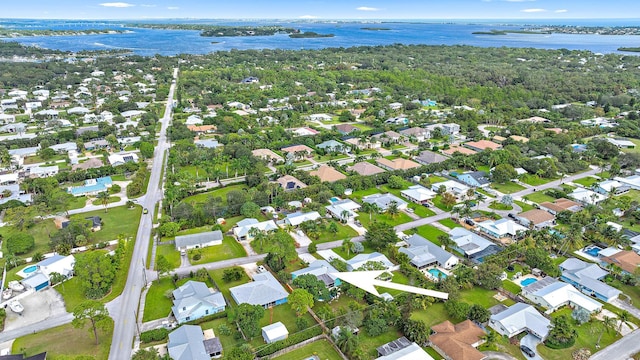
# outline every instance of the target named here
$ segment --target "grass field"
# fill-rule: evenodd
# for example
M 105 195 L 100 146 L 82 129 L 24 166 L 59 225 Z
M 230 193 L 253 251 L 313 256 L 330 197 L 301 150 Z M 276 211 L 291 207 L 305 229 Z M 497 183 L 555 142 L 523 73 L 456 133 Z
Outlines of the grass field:
M 516 183 L 512 182 L 508 182 L 504 184 L 492 183 L 490 187 L 500 192 L 505 194 L 509 194 L 517 192 L 525 189 L 524 187 Z
M 510 292 L 515 295 L 519 294 L 522 290 L 522 288 L 516 284 L 509 280 L 503 280 L 502 283 L 502 288 L 505 290 Z
M 430 217 L 435 215 L 435 212 L 434 212 L 428 208 L 419 204 L 411 203 L 407 207 L 413 209 L 414 213 L 418 216 L 422 218 Z
M 404 223 L 412 221 L 412 220 L 406 213 L 400 212 L 394 217 L 386 213 L 376 214 L 372 214 L 372 220 L 370 222 L 368 213 L 364 213 L 360 216 L 358 218 L 362 225 L 366 228 L 368 228 L 370 224 L 373 221 L 384 222 L 394 226 Z
M 137 232 L 142 210 L 141 206 L 135 206 L 130 209 L 125 206 L 110 208 L 106 213 L 103 209 L 70 216 L 71 220 L 81 220 L 93 216 L 97 216 L 101 217 L 103 225 L 101 230 L 91 234 L 89 238 L 93 243 L 98 242 L 116 240 L 120 234 L 128 237 L 135 238 Z
M 209 196 L 216 197 L 222 197 L 222 204 L 226 206 L 227 202 L 227 193 L 233 190 L 246 190 L 246 185 L 241 184 L 239 185 L 232 185 L 217 189 L 212 191 L 199 194 L 193 195 L 182 200 L 182 202 L 193 204 L 202 203 L 206 201 Z
M 573 183 L 579 184 L 587 188 L 588 188 L 597 183 L 600 181 L 594 177 L 589 176 L 580 179 L 574 180 Z
M 490 209 L 506 211 L 511 210 L 514 208 L 510 205 L 506 205 L 497 201 L 493 201 L 489 206 Z
M 114 196 L 110 196 L 108 199 L 108 204 L 114 203 L 120 201 L 121 199 L 120 197 Z M 92 201 L 92 204 L 98 206 L 103 206 L 102 200 L 100 199 L 96 199 Z
M 326 339 L 325 340 L 317 341 L 283 355 L 273 358 L 276 360 L 299 360 L 308 358 L 314 355 L 318 356 L 321 360 L 341 360 L 341 357 Z
M 542 191 L 534 193 L 525 196 L 530 201 L 531 201 L 535 202 L 539 204 L 543 202 L 552 202 L 556 200 L 556 199 L 548 195 L 547 195 L 543 193 L 545 192 Z
M 462 227 L 460 224 L 451 219 L 442 219 L 444 220 L 440 220 L 439 223 L 451 229 L 458 227 Z
M 146 295 L 144 312 L 142 321 L 145 322 L 152 320 L 159 319 L 168 316 L 171 311 L 172 301 L 166 294 L 176 289 L 175 288 L 171 279 L 167 277 L 159 279 L 161 281 L 154 281 Z
M 80 355 L 90 356 L 96 359 L 107 359 L 109 352 L 113 330 L 105 331 L 98 330 L 99 345 L 95 345 L 95 340 L 92 335 L 88 331 L 88 325 L 84 328 L 74 328 L 71 324 L 67 324 L 22 337 L 15 340 L 12 347 L 12 354 L 19 354 L 24 351 L 26 356 L 31 356 L 43 352 L 47 352 L 47 359 L 53 360 L 79 356 Z
M 237 286 L 251 281 L 251 280 L 247 274 L 243 272 L 243 275 L 241 279 L 236 281 L 230 282 L 225 282 L 223 279 L 223 273 L 225 269 L 218 269 L 212 270 L 209 273 L 215 282 L 219 289 L 223 294 L 228 301 L 232 300 L 231 299 L 229 288 Z
M 245 250 L 240 243 L 239 243 L 232 237 L 228 236 L 224 236 L 222 244 L 220 245 L 211 246 L 199 249 L 190 250 L 189 255 L 190 263 L 194 265 L 242 257 L 247 255 Z M 201 259 L 196 261 L 192 257 L 197 253 L 201 254 Z
M 34 237 L 34 242 L 35 244 L 33 249 L 24 254 L 18 255 L 21 257 L 29 257 L 37 252 L 44 253 L 50 252 L 49 239 L 49 235 L 58 231 L 55 226 L 53 219 L 47 219 L 39 222 L 30 228 L 23 230 Z M 22 232 L 11 226 L 0 227 L 0 234 L 4 240 L 13 234 Z M 2 250 L 5 254 L 8 253 L 6 241 L 2 241 Z
M 316 243 L 321 243 L 334 241 L 341 240 L 358 236 L 358 233 L 353 229 L 347 225 L 339 224 L 341 223 L 332 220 L 328 223 L 335 222 L 337 225 L 338 233 L 333 233 L 328 230 L 329 223 L 327 226 L 327 230 L 321 231 L 319 233 L 319 238 L 316 240 L 312 240 Z M 367 217 L 367 221 L 369 215 L 365 213 L 361 213 L 359 217 Z
M 447 235 L 445 232 L 431 225 L 425 225 L 417 228 L 416 231 L 417 234 L 429 240 L 437 245 L 441 245 L 440 241 L 438 240 L 438 236 L 443 235 Z
M 551 181 L 553 181 L 553 179 L 548 179 L 542 178 L 536 175 L 529 174 L 525 174 L 520 177 L 520 181 L 521 181 L 526 184 L 533 186 L 537 186 L 545 184 Z
M 167 245 L 158 245 L 156 251 L 156 262 L 157 264 L 157 259 L 161 254 L 166 258 L 173 269 L 179 267 L 181 263 L 180 252 L 176 250 L 174 245 L 169 244 Z
M 523 212 L 534 209 L 535 207 L 526 203 L 525 203 L 521 201 L 514 200 L 514 204 L 515 204 L 521 207 Z

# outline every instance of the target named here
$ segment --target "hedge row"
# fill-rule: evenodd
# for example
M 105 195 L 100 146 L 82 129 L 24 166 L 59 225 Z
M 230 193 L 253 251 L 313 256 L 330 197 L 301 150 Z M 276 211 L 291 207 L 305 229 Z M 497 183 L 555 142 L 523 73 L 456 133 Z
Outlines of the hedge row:
M 162 341 L 167 339 L 168 338 L 169 330 L 165 328 L 157 328 L 159 329 L 155 329 L 143 332 L 140 335 L 140 339 L 142 343 L 148 343 L 156 341 Z
M 224 311 L 205 316 L 201 318 L 190 321 L 185 324 L 193 325 L 197 325 L 217 319 L 227 317 L 227 314 L 226 310 Z
M 319 326 L 315 326 L 291 335 L 286 339 L 282 340 L 272 343 L 257 351 L 256 356 L 260 357 L 269 355 L 293 345 L 297 344 L 301 342 L 322 334 L 322 328 Z

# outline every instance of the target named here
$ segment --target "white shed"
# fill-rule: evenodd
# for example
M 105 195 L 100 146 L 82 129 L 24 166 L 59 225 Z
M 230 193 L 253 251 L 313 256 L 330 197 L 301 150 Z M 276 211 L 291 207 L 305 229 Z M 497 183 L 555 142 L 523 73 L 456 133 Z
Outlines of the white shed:
M 270 344 L 277 341 L 286 339 L 289 333 L 284 324 L 280 322 L 276 322 L 276 323 L 266 326 L 262 328 L 262 335 L 266 343 Z

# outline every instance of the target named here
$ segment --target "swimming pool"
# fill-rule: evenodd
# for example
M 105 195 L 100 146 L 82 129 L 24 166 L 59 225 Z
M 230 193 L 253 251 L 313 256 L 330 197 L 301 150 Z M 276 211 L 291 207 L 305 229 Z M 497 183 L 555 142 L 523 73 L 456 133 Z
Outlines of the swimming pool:
M 594 257 L 597 257 L 599 253 L 602 249 L 596 246 L 590 246 L 584 250 L 584 252 Z
M 438 269 L 434 268 L 430 269 L 428 271 L 431 275 L 437 279 L 443 278 L 442 279 L 448 278 L 447 277 L 447 275 Z
M 331 199 L 330 197 L 330 202 L 333 203 L 340 201 L 341 199 L 337 197 L 332 197 Z
M 38 266 L 36 265 L 32 265 L 23 269 L 22 272 L 26 274 L 29 274 L 36 271 L 38 268 Z
M 525 287 L 534 283 L 538 281 L 536 278 L 526 278 L 520 282 L 521 286 Z

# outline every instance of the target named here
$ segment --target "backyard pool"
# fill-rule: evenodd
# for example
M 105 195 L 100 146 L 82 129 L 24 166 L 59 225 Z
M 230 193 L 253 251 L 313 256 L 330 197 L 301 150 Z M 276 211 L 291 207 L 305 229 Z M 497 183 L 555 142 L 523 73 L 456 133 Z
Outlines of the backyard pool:
M 341 199 L 337 197 L 332 197 L 331 199 L 330 197 L 330 202 L 333 203 L 340 201 Z
M 600 247 L 594 246 L 590 246 L 586 248 L 585 247 L 584 252 L 594 257 L 598 257 L 599 252 L 602 250 Z
M 434 278 L 438 279 L 442 278 L 443 279 L 447 278 L 447 275 L 438 269 L 434 268 L 430 269 L 428 271 Z
M 534 283 L 538 281 L 536 278 L 526 278 L 520 282 L 521 286 L 525 287 Z
M 27 267 L 22 270 L 23 273 L 28 274 L 35 272 L 38 268 L 38 266 L 36 265 L 32 265 Z

